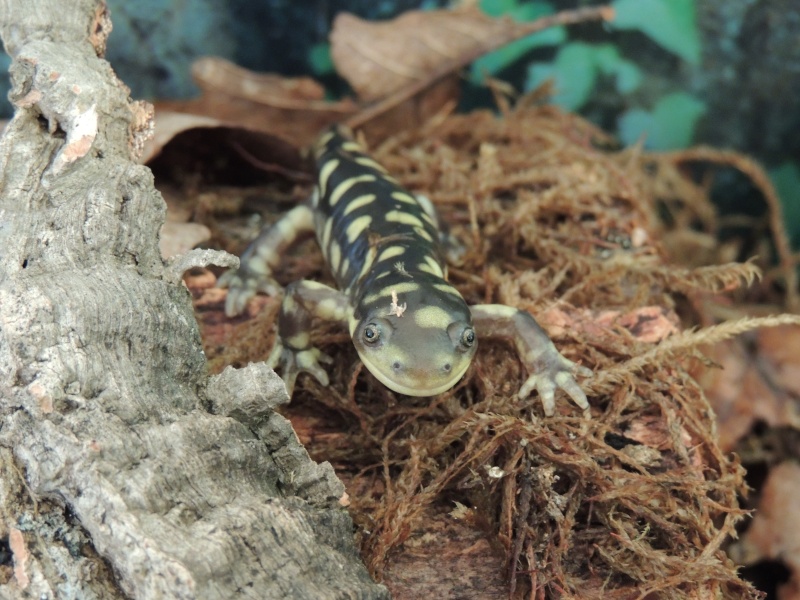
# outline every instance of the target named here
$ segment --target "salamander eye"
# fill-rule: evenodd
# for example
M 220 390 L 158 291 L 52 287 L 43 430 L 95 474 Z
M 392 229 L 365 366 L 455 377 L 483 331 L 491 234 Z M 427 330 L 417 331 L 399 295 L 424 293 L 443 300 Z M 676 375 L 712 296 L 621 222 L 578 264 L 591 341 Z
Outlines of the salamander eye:
M 364 341 L 369 344 L 374 344 L 379 340 L 380 336 L 380 331 L 378 327 L 374 323 L 370 323 L 364 327 L 363 335 Z
M 474 330 L 470 327 L 466 327 L 462 333 L 461 338 L 461 342 L 464 346 L 469 347 L 473 346 L 476 338 Z

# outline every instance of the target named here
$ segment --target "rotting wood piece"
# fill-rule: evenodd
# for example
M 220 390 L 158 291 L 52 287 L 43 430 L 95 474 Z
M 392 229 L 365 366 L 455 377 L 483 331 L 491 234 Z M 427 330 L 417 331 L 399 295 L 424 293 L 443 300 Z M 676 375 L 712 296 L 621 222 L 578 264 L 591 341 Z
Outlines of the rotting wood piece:
M 329 465 L 312 463 L 286 421 L 271 410 L 286 399 L 274 374 L 260 366 L 224 372 L 210 383 L 188 294 L 174 270 L 162 262 L 156 244 L 165 209 L 147 168 L 133 164 L 152 117 L 146 104 L 134 103 L 101 55 L 110 26 L 101 0 L 10 0 L 0 5 L 0 35 L 13 60 L 11 98 L 17 109 L 0 142 L 0 238 L 0 451 L 4 472 L 18 474 L 0 487 L 0 535 L 9 542 L 15 569 L 0 580 L 0 597 L 133 598 L 387 598 L 387 591 L 370 580 L 352 545 L 352 521 L 340 505 L 344 491 Z M 54 523 L 58 519 L 59 538 L 52 544 Z

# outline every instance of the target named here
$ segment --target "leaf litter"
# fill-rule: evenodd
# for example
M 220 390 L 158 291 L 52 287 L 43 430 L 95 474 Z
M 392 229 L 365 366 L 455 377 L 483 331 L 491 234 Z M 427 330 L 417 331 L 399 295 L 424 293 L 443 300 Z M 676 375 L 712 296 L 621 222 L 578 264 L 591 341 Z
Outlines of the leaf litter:
M 480 594 L 503 588 L 513 598 L 758 598 L 724 550 L 746 513 L 739 502 L 748 492 L 740 459 L 729 453 L 759 419 L 796 428 L 797 354 L 781 353 L 781 339 L 798 339 L 798 316 L 764 316 L 764 295 L 771 297 L 774 311 L 796 306 L 795 258 L 788 252 L 769 182 L 750 159 L 705 148 L 651 155 L 636 147 L 618 151 L 609 136 L 582 119 L 540 102 L 547 90 L 512 101 L 504 84 L 491 81 L 501 113 L 453 114 L 455 95 L 439 97 L 424 114 L 418 111 L 424 97 L 477 50 L 475 46 L 424 65 L 414 79 L 367 92 L 351 81 L 360 97 L 348 119 L 362 122 L 373 155 L 410 190 L 430 196 L 465 249 L 449 276 L 470 303 L 500 302 L 532 311 L 566 357 L 592 368 L 596 377 L 582 383 L 593 403 L 590 423 L 563 397 L 553 418 L 543 418 L 537 396 L 519 402 L 515 393 L 526 376 L 510 344 L 485 340 L 471 368 L 454 389 L 432 399 L 397 397 L 374 380 L 361 366 L 345 332 L 321 322 L 313 337 L 322 350 L 339 356 L 328 389 L 303 376 L 287 412 L 303 442 L 316 459 L 330 461 L 347 485 L 364 561 L 398 598 L 418 597 L 419 592 Z M 211 228 L 212 243 L 240 254 L 247 236 L 230 235 L 231 215 L 256 211 L 263 218 L 233 221 L 237 230 L 256 229 L 310 192 L 307 165 L 297 162 L 312 135 L 306 124 L 290 142 L 292 124 L 279 132 L 267 118 L 257 127 L 214 112 L 204 116 L 279 140 L 295 149 L 273 151 L 262 187 L 245 190 L 194 181 L 190 191 L 205 198 L 192 217 Z M 698 181 L 690 166 L 732 166 L 747 174 L 764 192 L 778 255 L 778 269 L 770 269 L 768 260 L 735 263 L 741 250 L 718 241 L 719 219 L 709 197 L 708 178 Z M 213 287 L 214 277 L 207 272 L 188 275 L 212 371 L 266 358 L 273 342 L 278 299 L 258 297 L 241 318 L 229 320 L 222 314 L 225 292 Z M 333 283 L 314 244 L 305 244 L 288 257 L 277 276 L 284 284 L 303 277 Z M 410 103 L 417 118 L 400 126 L 387 114 Z M 774 393 L 773 408 L 758 408 L 755 390 Z M 766 522 L 750 545 L 766 556 Z M 764 349 L 760 371 L 747 374 L 755 348 Z M 246 84 L 231 82 L 227 91 L 240 94 Z M 422 24 L 427 13 L 404 17 Z M 300 103 L 321 101 L 304 94 Z

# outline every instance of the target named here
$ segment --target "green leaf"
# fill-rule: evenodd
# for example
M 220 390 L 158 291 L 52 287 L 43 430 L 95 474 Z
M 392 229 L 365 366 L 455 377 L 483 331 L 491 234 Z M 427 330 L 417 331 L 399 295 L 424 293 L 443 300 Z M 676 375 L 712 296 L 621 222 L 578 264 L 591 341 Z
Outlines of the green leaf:
M 650 112 L 642 109 L 634 108 L 628 110 L 621 114 L 618 120 L 617 127 L 618 134 L 620 138 L 627 147 L 636 143 L 645 135 L 653 129 L 653 124 L 654 120 Z
M 509 66 L 534 48 L 557 45 L 561 43 L 567 37 L 564 28 L 558 27 L 535 33 L 515 41 L 474 61 L 471 68 L 471 78 L 474 83 L 478 84 L 482 83 L 484 72 L 493 75 Z
M 533 62 L 528 65 L 526 81 L 523 89 L 527 92 L 531 91 L 537 88 L 547 80 L 555 77 L 554 66 L 552 63 L 547 63 Z
M 617 67 L 616 76 L 616 89 L 621 94 L 627 94 L 633 92 L 640 86 L 643 79 L 643 74 L 636 64 L 627 60 L 622 60 Z
M 800 166 L 792 162 L 784 162 L 778 167 L 769 171 L 770 177 L 781 200 L 783 216 L 794 249 L 800 248 Z
M 518 0 L 481 0 L 480 5 L 480 10 L 489 16 L 494 17 L 498 17 L 508 13 L 517 7 Z
M 622 114 L 618 122 L 618 131 L 621 139 L 627 145 L 635 143 L 644 135 L 646 148 L 657 150 L 667 150 L 686 147 L 692 142 L 696 122 L 707 110 L 707 105 L 688 94 L 682 92 L 668 95 L 660 99 L 651 113 L 640 109 L 632 109 Z
M 518 22 L 528 22 L 533 21 L 541 17 L 553 14 L 555 10 L 549 2 L 543 1 L 535 1 L 531 2 L 524 2 L 519 4 L 509 11 L 509 16 L 514 20 Z
M 700 59 L 700 40 L 695 21 L 694 0 L 613 0 L 612 5 L 615 11 L 615 18 L 611 26 L 623 30 L 639 30 L 664 48 L 677 55 L 692 64 L 698 64 Z
M 535 48 L 558 45 L 566 39 L 566 31 L 564 27 L 559 26 L 540 31 L 510 43 L 503 47 L 480 58 L 473 63 L 470 70 L 470 78 L 472 82 L 479 85 L 483 83 L 484 74 L 494 75 L 510 65 Z M 518 22 L 527 22 L 554 13 L 553 7 L 547 2 L 529 2 L 522 4 L 518 4 L 517 0 L 482 0 L 480 7 L 489 16 L 497 17 L 505 15 Z
M 324 42 L 313 45 L 308 52 L 308 61 L 313 72 L 318 75 L 324 75 L 334 72 L 334 67 L 330 52 L 330 44 Z
M 525 91 L 530 91 L 537 88 L 549 78 L 554 79 L 555 91 L 553 102 L 568 111 L 574 111 L 582 107 L 591 95 L 595 87 L 598 71 L 595 61 L 594 53 L 595 47 L 581 42 L 573 42 L 561 47 L 553 63 L 533 63 L 529 64 L 525 87 Z
M 635 63 L 626 59 L 622 58 L 616 46 L 612 44 L 602 44 L 594 46 L 594 57 L 595 63 L 601 72 L 606 75 L 616 76 L 616 89 L 621 94 L 627 94 L 636 90 L 642 82 L 643 78 L 642 72 Z
M 594 89 L 597 77 L 597 69 L 594 58 L 594 47 L 588 44 L 575 42 L 566 45 L 559 50 L 554 64 L 556 84 L 556 94 L 553 98 L 554 102 L 566 110 L 573 111 L 577 110 L 585 104 Z
M 594 59 L 598 67 L 602 73 L 609 75 L 615 74 L 622 59 L 616 46 L 612 44 L 606 43 L 594 46 Z
M 653 112 L 658 136 L 659 149 L 671 149 L 687 147 L 692 141 L 697 120 L 708 110 L 706 104 L 687 93 L 681 92 L 663 96 L 658 102 Z

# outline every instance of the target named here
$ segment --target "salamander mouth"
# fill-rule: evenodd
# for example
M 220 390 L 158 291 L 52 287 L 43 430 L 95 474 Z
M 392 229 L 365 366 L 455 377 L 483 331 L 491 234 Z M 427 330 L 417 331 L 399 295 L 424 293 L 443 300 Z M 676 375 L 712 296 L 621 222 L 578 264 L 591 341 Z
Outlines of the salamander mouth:
M 436 381 L 430 381 L 431 378 L 419 377 L 413 382 L 402 380 L 412 380 L 409 376 L 398 377 L 396 373 L 387 374 L 376 365 L 371 363 L 368 356 L 359 353 L 362 361 L 367 368 L 380 382 L 393 391 L 405 395 L 417 397 L 425 397 L 438 395 L 452 388 L 462 377 L 469 367 L 470 361 L 463 361 L 463 365 L 456 365 L 456 369 L 449 372 L 446 377 L 435 377 Z

